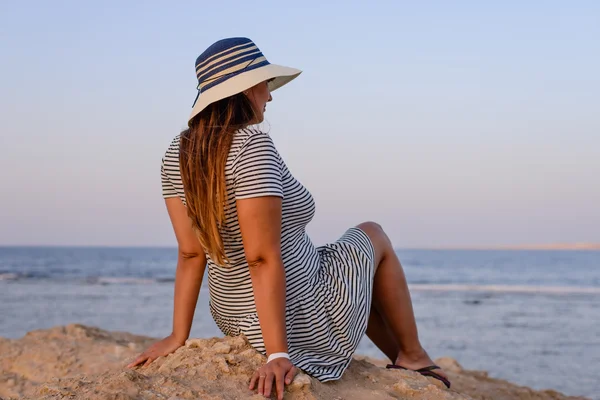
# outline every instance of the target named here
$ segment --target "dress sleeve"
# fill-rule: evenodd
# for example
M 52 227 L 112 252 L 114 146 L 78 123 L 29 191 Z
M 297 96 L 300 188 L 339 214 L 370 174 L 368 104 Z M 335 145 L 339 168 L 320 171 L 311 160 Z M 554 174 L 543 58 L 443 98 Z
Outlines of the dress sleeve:
M 280 156 L 275 147 L 269 135 L 265 133 L 257 133 L 250 136 L 242 146 L 239 151 L 233 163 L 233 172 L 235 196 L 236 200 L 268 196 L 275 196 L 283 198 L 282 175 L 282 165 Z
M 163 157 L 161 164 L 161 174 L 162 190 L 162 194 L 165 199 L 178 196 L 174 185 L 170 178 L 165 170 L 165 160 Z

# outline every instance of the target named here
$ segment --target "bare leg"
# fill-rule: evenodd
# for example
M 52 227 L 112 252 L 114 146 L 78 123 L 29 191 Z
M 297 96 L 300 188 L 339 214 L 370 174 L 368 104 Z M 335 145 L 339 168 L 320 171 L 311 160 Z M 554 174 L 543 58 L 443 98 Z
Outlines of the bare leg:
M 394 363 L 399 353 L 399 348 L 396 340 L 387 326 L 383 318 L 374 305 L 372 305 L 367 328 L 366 334 L 377 347 L 389 358 L 392 363 Z
M 421 345 L 418 336 L 417 328 L 407 283 L 401 264 L 388 237 L 378 223 L 368 222 L 358 226 L 369 236 L 375 249 L 375 263 L 377 267 L 374 280 L 373 297 L 373 309 L 377 310 L 377 315 L 372 315 L 369 320 L 368 335 L 381 350 L 396 364 L 413 370 L 432 365 L 433 362 Z M 390 357 L 392 349 L 397 349 L 395 357 Z M 385 329 L 387 333 L 380 332 Z M 446 375 L 440 371 L 440 375 Z

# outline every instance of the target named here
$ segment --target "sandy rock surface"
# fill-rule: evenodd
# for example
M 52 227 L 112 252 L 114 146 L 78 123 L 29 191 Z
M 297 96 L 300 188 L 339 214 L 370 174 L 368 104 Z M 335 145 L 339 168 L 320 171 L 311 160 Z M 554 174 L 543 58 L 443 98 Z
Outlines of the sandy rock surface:
M 130 370 L 123 367 L 155 339 L 118 332 L 111 332 L 79 325 L 68 326 L 30 332 L 19 340 L 0 339 L 0 399 L 120 399 L 178 400 L 187 399 L 262 399 L 247 389 L 252 372 L 266 360 L 241 337 L 233 337 L 187 340 L 186 345 L 167 357 L 160 358 L 147 367 Z M 489 378 L 485 372 L 466 371 L 453 359 L 445 358 L 437 360 L 452 380 L 452 390 L 446 390 L 442 383 L 413 372 L 383 369 L 381 361 L 356 357 L 341 380 L 330 383 L 321 383 L 300 372 L 286 390 L 285 399 L 305 400 L 320 399 L 345 400 L 372 399 L 411 399 L 434 400 L 473 399 L 516 400 L 545 400 L 582 399 L 562 395 L 553 391 L 536 391 L 500 380 Z

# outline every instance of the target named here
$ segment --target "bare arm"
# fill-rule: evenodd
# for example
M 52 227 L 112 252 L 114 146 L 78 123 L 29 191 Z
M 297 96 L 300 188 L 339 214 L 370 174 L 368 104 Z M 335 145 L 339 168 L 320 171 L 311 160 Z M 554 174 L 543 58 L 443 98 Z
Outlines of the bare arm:
M 173 197 L 166 199 L 166 205 L 178 243 L 178 258 L 175 282 L 173 329 L 171 334 L 165 338 L 153 344 L 128 365 L 130 368 L 141 364 L 148 365 L 158 357 L 167 355 L 173 352 L 183 345 L 189 336 L 190 331 L 206 264 L 206 258 L 203 250 L 192 229 L 185 206 L 179 198 Z
M 238 219 L 246 258 L 248 262 L 256 308 L 267 355 L 271 356 L 277 353 L 288 353 L 286 325 L 286 280 L 281 251 L 282 201 L 284 197 L 283 182 L 283 163 L 271 139 L 267 134 L 259 133 L 249 137 L 240 150 L 234 162 L 234 186 Z M 283 399 L 284 385 L 291 383 L 297 369 L 285 355 L 275 355 L 270 361 L 258 368 L 252 376 L 249 387 L 252 391 L 256 386 L 259 394 L 269 397 L 274 387 L 279 399 Z
M 268 355 L 280 352 L 288 353 L 285 317 L 286 291 L 285 272 L 281 256 L 281 208 L 282 200 L 278 197 L 268 196 L 240 200 L 236 201 L 239 222 L 246 258 L 249 265 L 255 301 L 263 338 Z
M 175 282 L 173 325 L 172 335 L 183 344 L 188 339 L 191 328 L 198 297 L 206 265 L 206 256 L 193 230 L 185 207 L 179 198 L 173 197 L 165 200 L 167 208 L 178 243 L 178 257 Z

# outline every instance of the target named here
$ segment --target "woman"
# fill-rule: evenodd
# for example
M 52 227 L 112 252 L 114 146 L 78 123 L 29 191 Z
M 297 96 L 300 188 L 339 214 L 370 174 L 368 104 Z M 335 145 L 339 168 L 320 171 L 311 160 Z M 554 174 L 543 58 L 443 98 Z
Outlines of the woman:
M 444 373 L 431 371 L 437 368 L 420 344 L 406 280 L 400 263 L 387 236 L 378 224 L 367 222 L 350 229 L 336 242 L 320 247 L 312 244 L 305 231 L 316 210 L 311 194 L 291 175 L 268 134 L 260 131 L 254 126 L 263 121 L 267 103 L 272 100 L 271 92 L 296 78 L 302 71 L 269 63 L 253 42 L 245 38 L 231 38 L 216 42 L 197 58 L 196 65 L 199 91 L 186 130 L 173 140 L 163 159 L 162 172 L 163 193 L 179 247 L 175 286 L 173 329 L 171 335 L 153 345 L 131 363 L 130 367 L 151 362 L 176 350 L 188 337 L 205 268 L 208 264 L 211 315 L 225 335 L 245 335 L 254 348 L 268 356 L 267 363 L 252 376 L 250 388 L 258 387 L 258 393 L 268 397 L 275 386 L 279 399 L 283 397 L 284 384 L 290 383 L 298 367 L 321 381 L 338 380 L 348 366 L 361 338 L 365 333 L 395 363 L 387 367 L 415 370 L 449 384 Z

